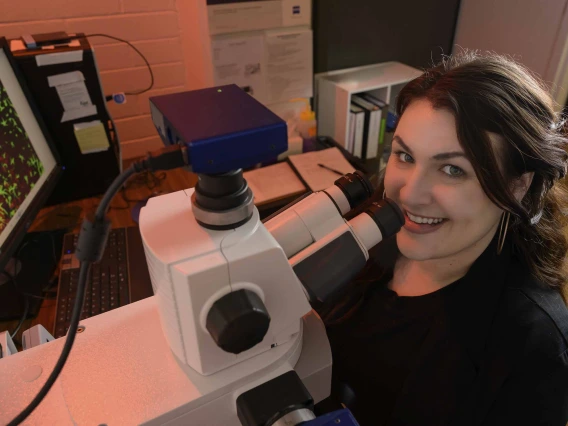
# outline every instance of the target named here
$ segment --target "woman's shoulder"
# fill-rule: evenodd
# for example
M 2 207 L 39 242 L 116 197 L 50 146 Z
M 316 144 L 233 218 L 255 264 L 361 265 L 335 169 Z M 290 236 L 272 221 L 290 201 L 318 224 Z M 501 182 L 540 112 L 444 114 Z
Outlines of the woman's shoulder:
M 498 322 L 504 327 L 505 332 L 515 335 L 523 341 L 523 345 L 528 353 L 550 357 L 556 357 L 564 353 L 568 348 L 568 309 L 559 291 L 554 289 L 539 281 L 516 259 L 511 265 L 510 272 L 501 301 L 501 308 Z

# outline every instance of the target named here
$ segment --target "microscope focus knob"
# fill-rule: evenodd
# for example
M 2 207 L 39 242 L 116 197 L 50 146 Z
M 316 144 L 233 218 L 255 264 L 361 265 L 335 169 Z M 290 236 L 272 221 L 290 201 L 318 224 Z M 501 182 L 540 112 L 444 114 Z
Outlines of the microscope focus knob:
M 209 311 L 206 320 L 206 328 L 218 346 L 226 352 L 237 354 L 249 349 L 262 341 L 269 327 L 270 317 L 260 297 L 252 291 L 243 289 L 228 294 L 216 301 Z

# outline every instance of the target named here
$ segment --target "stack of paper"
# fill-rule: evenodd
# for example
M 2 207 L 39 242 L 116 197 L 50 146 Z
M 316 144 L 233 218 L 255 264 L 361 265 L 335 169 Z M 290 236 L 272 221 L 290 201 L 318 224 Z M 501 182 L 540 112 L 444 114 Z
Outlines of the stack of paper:
M 301 194 L 308 190 L 302 183 L 288 163 L 283 162 L 277 164 L 253 170 L 243 173 L 243 175 L 252 191 L 254 195 L 254 202 L 257 206 L 288 197 Z
M 328 149 L 290 156 L 289 160 L 296 170 L 312 191 L 318 191 L 326 189 L 334 184 L 337 179 L 341 177 L 339 174 L 328 169 L 332 169 L 343 174 L 352 173 L 355 169 L 345 158 L 338 148 L 330 148 Z M 320 164 L 328 168 L 321 167 Z

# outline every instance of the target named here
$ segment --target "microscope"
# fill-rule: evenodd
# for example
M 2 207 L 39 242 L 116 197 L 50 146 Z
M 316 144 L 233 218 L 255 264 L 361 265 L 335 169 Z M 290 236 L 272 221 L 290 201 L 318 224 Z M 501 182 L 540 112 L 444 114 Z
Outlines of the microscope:
M 348 284 L 365 265 L 372 247 L 399 231 L 405 220 L 397 204 L 387 199 L 368 204 L 362 212 L 348 221 L 343 216 L 370 199 L 374 188 L 360 171 L 345 175 L 324 191 L 309 193 L 262 222 L 242 170 L 272 158 L 287 150 L 287 124 L 235 85 L 231 85 L 150 98 L 152 119 L 164 143 L 176 149 L 199 179 L 195 188 L 151 198 L 140 213 L 140 229 L 155 296 L 82 321 L 72 352 L 55 385 L 27 421 L 60 424 L 149 424 L 221 426 L 260 426 L 357 424 L 347 409 L 316 418 L 313 405 L 330 395 L 332 355 L 324 325 L 309 303 L 326 302 Z M 0 388 L 1 422 L 10 420 L 29 402 L 45 380 L 63 346 L 62 338 L 0 360 Z

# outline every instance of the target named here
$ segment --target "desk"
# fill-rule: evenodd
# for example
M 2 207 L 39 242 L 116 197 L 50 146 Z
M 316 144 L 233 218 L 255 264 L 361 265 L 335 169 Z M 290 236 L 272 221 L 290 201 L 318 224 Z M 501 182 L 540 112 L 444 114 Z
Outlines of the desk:
M 114 198 L 108 216 L 112 223 L 113 228 L 119 227 L 136 226 L 136 222 L 131 218 L 131 209 L 141 200 L 157 193 L 168 193 L 194 187 L 197 181 L 197 175 L 180 169 L 163 172 L 158 172 L 155 176 L 163 176 L 161 180 L 157 181 L 152 190 L 141 179 L 134 177 L 127 184 L 125 193 L 130 202 L 126 202 L 120 194 Z M 95 209 L 101 197 L 94 197 L 48 207 L 40 210 L 29 231 L 47 231 L 57 229 L 66 229 L 70 232 L 79 232 L 81 224 L 86 213 Z M 54 326 L 56 310 L 56 299 L 47 299 L 43 301 L 38 316 L 25 321 L 16 336 L 16 341 L 20 343 L 22 332 L 37 324 L 42 324 L 51 334 Z M 19 321 L 12 321 L 0 322 L 0 332 L 8 330 L 14 330 Z

